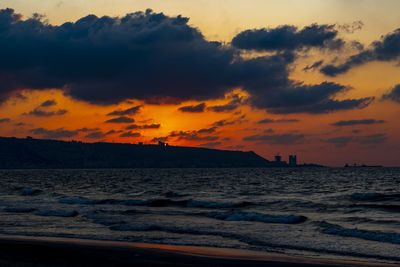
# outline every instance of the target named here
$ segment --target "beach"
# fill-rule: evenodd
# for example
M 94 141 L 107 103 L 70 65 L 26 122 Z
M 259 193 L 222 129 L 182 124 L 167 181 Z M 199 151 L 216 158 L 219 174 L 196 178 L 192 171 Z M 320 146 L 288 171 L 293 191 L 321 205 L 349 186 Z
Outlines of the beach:
M 296 257 L 270 253 L 243 250 L 205 247 L 164 245 L 124 242 L 90 240 L 66 238 L 42 237 L 14 236 L 0 235 L 0 266 L 7 266 L 291 266 L 295 267 L 312 266 L 399 266 L 390 264 L 355 261 L 336 260 L 320 258 Z

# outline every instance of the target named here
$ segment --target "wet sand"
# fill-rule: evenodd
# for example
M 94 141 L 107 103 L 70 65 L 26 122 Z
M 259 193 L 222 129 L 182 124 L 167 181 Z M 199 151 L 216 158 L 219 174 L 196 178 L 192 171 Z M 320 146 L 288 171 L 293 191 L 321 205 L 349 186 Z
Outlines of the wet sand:
M 205 247 L 164 245 L 92 240 L 44 237 L 32 237 L 0 235 L 0 266 L 85 266 L 272 266 L 290 266 L 294 267 L 313 266 L 398 266 L 400 265 L 355 261 L 347 261 L 327 259 L 287 256 L 285 255 L 243 250 Z

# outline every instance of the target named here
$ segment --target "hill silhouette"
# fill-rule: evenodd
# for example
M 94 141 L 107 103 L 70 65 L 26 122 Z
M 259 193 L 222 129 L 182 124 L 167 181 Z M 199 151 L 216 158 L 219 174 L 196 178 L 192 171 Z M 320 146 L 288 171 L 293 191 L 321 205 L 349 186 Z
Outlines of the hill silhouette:
M 55 168 L 146 168 L 175 167 L 179 168 L 194 167 L 267 167 L 272 163 L 253 152 L 233 151 L 203 148 L 172 146 L 167 146 L 162 143 L 158 145 L 124 144 L 120 143 L 86 143 L 74 141 L 69 142 L 53 140 L 45 140 L 29 138 L 24 139 L 14 138 L 0 137 L 0 168 L 4 169 Z

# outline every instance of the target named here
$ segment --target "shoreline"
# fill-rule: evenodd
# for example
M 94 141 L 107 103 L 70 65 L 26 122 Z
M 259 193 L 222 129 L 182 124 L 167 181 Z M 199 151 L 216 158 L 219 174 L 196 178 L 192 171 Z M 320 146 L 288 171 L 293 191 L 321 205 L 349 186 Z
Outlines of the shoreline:
M 0 235 L 0 266 L 7 266 L 133 266 L 257 266 L 291 266 L 295 267 L 312 266 L 378 266 L 383 267 L 400 266 L 395 264 L 362 261 L 327 259 L 284 255 L 284 254 L 261 252 L 237 249 L 189 246 L 166 245 L 112 241 L 104 241 L 68 238 L 19 236 L 11 235 Z

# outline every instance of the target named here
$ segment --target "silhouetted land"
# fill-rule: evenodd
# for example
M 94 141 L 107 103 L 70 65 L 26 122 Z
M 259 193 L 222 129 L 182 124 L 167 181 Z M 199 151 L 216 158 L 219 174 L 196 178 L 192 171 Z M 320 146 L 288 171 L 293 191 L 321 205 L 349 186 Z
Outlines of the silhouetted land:
M 110 143 L 98 142 L 100 143 L 86 143 L 73 141 L 69 142 L 52 140 L 45 140 L 28 138 L 24 139 L 0 137 L 0 168 L 15 169 L 44 168 L 151 168 L 174 167 L 178 168 L 197 167 L 286 167 L 287 165 L 281 163 L 276 165 L 253 152 L 233 151 L 202 148 L 171 146 Z

